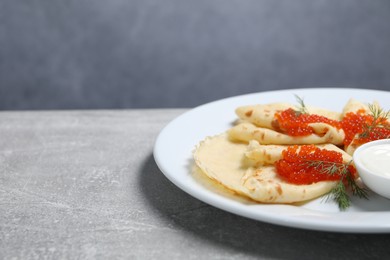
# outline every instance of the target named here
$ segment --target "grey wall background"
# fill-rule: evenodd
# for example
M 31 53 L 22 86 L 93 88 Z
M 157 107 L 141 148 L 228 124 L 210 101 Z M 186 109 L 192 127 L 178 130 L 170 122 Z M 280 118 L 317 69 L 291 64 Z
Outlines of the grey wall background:
M 390 90 L 390 1 L 320 0 L 57 0 L 0 0 L 0 109 L 134 108 L 151 107 L 191 107 L 217 99 L 245 93 L 277 89 L 309 87 L 351 87 Z

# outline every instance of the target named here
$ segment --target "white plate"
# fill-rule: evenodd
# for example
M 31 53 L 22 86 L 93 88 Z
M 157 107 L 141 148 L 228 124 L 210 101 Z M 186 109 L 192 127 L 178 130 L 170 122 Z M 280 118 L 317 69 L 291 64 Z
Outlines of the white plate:
M 371 103 L 376 100 L 383 106 L 385 110 L 390 110 L 390 92 L 373 90 L 326 88 L 318 88 L 316 89 L 295 89 L 265 92 L 245 95 L 224 99 L 206 104 L 195 108 L 183 114 L 172 121 L 161 131 L 156 141 L 154 149 L 154 157 L 158 166 L 168 179 L 181 189 L 199 200 L 226 211 L 256 220 L 281 225 L 299 228 L 328 231 L 359 233 L 390 233 L 390 201 L 375 194 L 371 193 L 368 201 L 363 199 L 353 198 L 351 207 L 346 211 L 340 212 L 335 202 L 325 200 L 321 198 L 299 205 L 272 205 L 256 204 L 237 197 L 230 196 L 213 187 L 209 186 L 200 179 L 195 177 L 191 170 L 192 160 L 192 151 L 197 144 L 206 137 L 222 133 L 228 129 L 236 118 L 234 111 L 236 107 L 251 104 L 277 102 L 285 102 L 296 103 L 295 95 L 302 97 L 307 105 L 313 105 L 330 109 L 340 111 L 351 97 L 364 102 Z

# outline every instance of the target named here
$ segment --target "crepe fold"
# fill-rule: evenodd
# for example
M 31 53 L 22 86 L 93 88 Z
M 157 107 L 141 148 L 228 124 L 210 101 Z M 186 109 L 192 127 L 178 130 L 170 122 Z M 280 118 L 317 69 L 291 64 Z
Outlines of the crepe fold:
M 281 152 L 288 147 L 275 145 L 270 146 L 257 144 L 256 140 L 249 145 L 243 143 L 231 141 L 227 133 L 224 133 L 213 137 L 209 137 L 202 141 L 196 148 L 194 152 L 194 157 L 196 165 L 210 178 L 221 184 L 225 187 L 239 194 L 261 203 L 289 203 L 300 202 L 310 200 L 326 194 L 338 183 L 334 181 L 322 181 L 307 185 L 298 185 L 289 183 L 279 177 L 273 164 L 277 160 L 281 157 Z M 319 146 L 324 149 L 330 149 L 343 152 L 342 150 L 333 145 Z M 349 160 L 350 156 L 344 153 L 345 160 Z
M 337 145 L 342 145 L 345 137 L 344 131 L 326 123 L 311 123 L 307 125 L 312 129 L 313 133 L 305 136 L 291 136 L 278 130 L 275 126 L 275 113 L 291 108 L 296 109 L 293 105 L 286 103 L 271 103 L 269 104 L 264 104 L 244 106 L 238 107 L 235 111 L 241 121 L 229 130 L 228 133 L 231 139 L 239 141 L 248 142 L 251 140 L 256 140 L 262 144 L 284 144 L 288 145 L 295 144 L 322 144 L 329 143 Z M 307 107 L 308 114 L 315 114 L 334 120 L 340 120 L 341 116 L 341 113 L 315 107 Z

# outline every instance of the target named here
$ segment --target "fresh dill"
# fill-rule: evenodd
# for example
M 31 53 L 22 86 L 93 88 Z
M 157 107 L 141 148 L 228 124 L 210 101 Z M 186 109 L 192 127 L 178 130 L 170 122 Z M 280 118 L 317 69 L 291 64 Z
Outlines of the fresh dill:
M 305 161 L 305 163 L 308 167 L 312 167 L 322 174 L 334 175 L 336 174 L 343 173 L 348 170 L 349 164 L 332 162 L 328 161 L 318 160 L 307 160 L 309 161 Z
M 368 107 L 370 111 L 370 113 L 373 118 L 372 122 L 371 124 L 367 124 L 363 126 L 364 131 L 358 135 L 361 138 L 365 138 L 369 137 L 371 133 L 375 131 L 375 129 L 382 128 L 389 129 L 390 131 L 390 125 L 386 123 L 390 116 L 390 111 L 385 111 L 377 105 L 373 104 L 368 104 Z M 390 138 L 390 136 L 384 136 L 381 138 Z
M 295 94 L 294 95 L 298 104 L 296 112 L 297 115 L 303 114 L 307 114 L 309 113 L 307 108 L 304 102 L 304 99 Z
M 318 160 L 311 160 L 305 162 L 308 167 L 313 167 L 321 173 L 331 175 L 340 174 L 341 177 L 336 186 L 331 189 L 327 195 L 327 199 L 333 199 L 337 203 L 340 210 L 344 211 L 350 206 L 351 200 L 348 194 L 347 187 L 352 191 L 352 195 L 361 198 L 368 199 L 367 189 L 360 187 L 356 182 L 352 172 L 350 171 L 350 167 L 352 163 L 352 159 L 349 163 L 340 163 Z
M 332 199 L 336 201 L 340 210 L 343 211 L 347 209 L 350 205 L 351 201 L 344 184 L 342 181 L 339 181 L 335 187 L 328 193 L 328 195 L 327 199 Z

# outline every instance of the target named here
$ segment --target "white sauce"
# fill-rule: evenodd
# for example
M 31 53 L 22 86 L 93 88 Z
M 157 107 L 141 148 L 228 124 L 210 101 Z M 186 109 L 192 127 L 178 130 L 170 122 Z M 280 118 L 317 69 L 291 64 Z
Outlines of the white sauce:
M 383 175 L 387 177 L 390 177 L 390 144 L 381 144 L 383 145 L 378 145 L 369 147 L 361 152 L 361 161 L 362 163 L 366 168 L 379 175 Z

